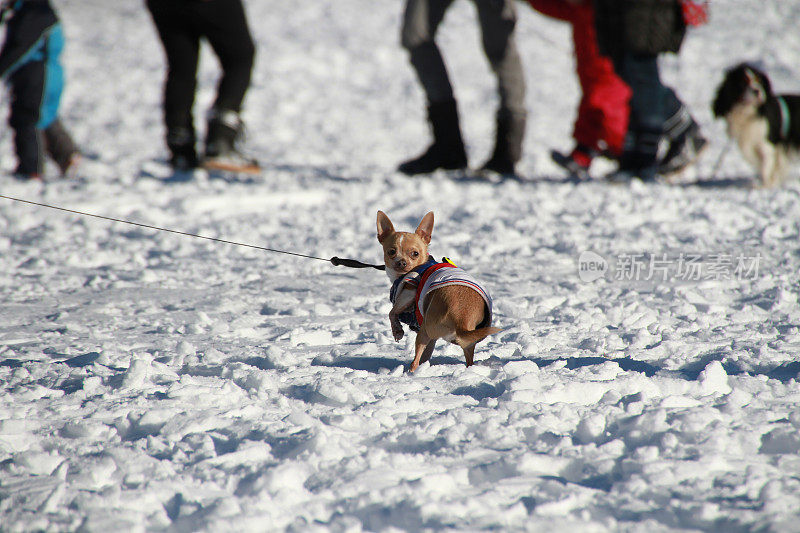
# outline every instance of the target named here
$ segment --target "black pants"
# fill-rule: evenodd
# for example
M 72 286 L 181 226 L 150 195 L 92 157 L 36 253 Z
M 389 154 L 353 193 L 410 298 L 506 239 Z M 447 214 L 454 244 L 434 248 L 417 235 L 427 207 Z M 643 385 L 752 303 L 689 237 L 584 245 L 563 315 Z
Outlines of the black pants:
M 35 61 L 27 64 L 17 70 L 9 79 L 11 90 L 11 100 L 9 123 L 14 132 L 15 149 L 18 159 L 17 173 L 28 175 L 43 175 L 44 155 L 46 152 L 56 163 L 63 173 L 69 165 L 72 157 L 78 150 L 68 133 L 58 119 L 42 128 L 40 123 L 42 102 L 45 89 L 46 70 L 44 61 Z
M 12 98 L 9 119 L 9 124 L 14 131 L 15 150 L 18 158 L 17 172 L 25 175 L 42 174 L 44 161 L 43 154 L 44 145 L 41 131 L 37 126 L 40 119 L 40 110 L 45 80 L 45 71 L 44 62 L 37 61 L 29 63 L 18 70 L 10 77 L 10 82 Z
M 164 116 L 168 137 L 172 131 L 187 129 L 194 138 L 192 112 L 197 82 L 196 78 L 201 39 L 205 37 L 218 57 L 223 72 L 217 88 L 217 94 L 214 106 L 218 110 L 239 112 L 246 92 L 249 86 L 255 51 L 241 0 L 146 0 L 166 53 L 168 70 L 164 93 Z
M 524 115 L 526 111 L 524 73 L 514 37 L 516 18 L 515 4 L 513 0 L 475 0 L 481 29 L 483 47 L 492 69 L 497 76 L 501 110 Z M 445 64 L 435 38 L 438 28 L 453 0 L 407 0 L 401 34 L 401 45 L 409 51 L 411 62 L 425 91 L 429 104 L 445 102 L 453 99 L 453 91 Z

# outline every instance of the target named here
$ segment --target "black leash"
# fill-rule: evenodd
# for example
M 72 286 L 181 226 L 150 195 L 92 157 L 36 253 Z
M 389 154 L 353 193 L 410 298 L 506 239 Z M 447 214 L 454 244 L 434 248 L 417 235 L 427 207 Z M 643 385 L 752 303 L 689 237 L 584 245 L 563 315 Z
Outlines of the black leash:
M 329 262 L 335 266 L 343 266 L 351 268 L 373 268 L 379 270 L 385 270 L 385 266 L 368 264 L 352 259 L 333 257 L 329 259 L 299 253 L 260 246 L 179 231 L 161 227 L 79 211 L 18 198 L 2 195 L 0 195 L 0 198 L 74 214 L 89 217 L 165 232 L 248 248 L 264 251 L 289 255 L 322 261 Z

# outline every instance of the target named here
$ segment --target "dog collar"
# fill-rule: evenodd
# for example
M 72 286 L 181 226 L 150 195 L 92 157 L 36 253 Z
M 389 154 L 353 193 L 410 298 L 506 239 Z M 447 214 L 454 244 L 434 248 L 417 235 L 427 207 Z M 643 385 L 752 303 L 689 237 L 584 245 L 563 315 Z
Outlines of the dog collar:
M 790 121 L 791 117 L 789 108 L 784 98 L 780 96 L 776 97 L 779 106 L 781 122 L 780 128 L 781 140 L 787 140 L 789 136 L 790 130 Z

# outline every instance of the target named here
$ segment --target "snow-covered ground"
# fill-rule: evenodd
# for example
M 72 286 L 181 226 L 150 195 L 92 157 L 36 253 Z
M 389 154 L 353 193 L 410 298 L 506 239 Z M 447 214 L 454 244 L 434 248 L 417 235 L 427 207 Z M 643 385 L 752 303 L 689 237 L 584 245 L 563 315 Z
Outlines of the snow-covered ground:
M 732 0 L 714 3 L 711 24 L 690 33 L 680 59 L 664 60 L 665 77 L 682 95 L 713 143 L 696 171 L 697 184 L 567 185 L 547 155 L 551 148 L 567 149 L 577 96 L 568 28 L 520 5 L 519 42 L 527 72 L 530 123 L 521 170 L 533 181 L 478 182 L 444 174 L 412 180 L 393 172 L 397 162 L 424 149 L 427 139 L 422 94 L 398 42 L 401 0 L 247 1 L 259 55 L 246 108 L 250 148 L 266 166 L 263 178 L 238 180 L 204 176 L 176 184 L 160 180 L 165 154 L 159 104 L 164 67 L 161 50 L 142 2 L 57 0 L 68 38 L 63 120 L 94 159 L 86 162 L 79 180 L 42 185 L 14 182 L 8 129 L 0 129 L 1 194 L 151 225 L 323 257 L 338 256 L 380 261 L 374 214 L 381 208 L 403 229 L 413 228 L 428 209 L 436 212 L 432 253 L 448 256 L 486 282 L 495 300 L 496 324 L 506 329 L 478 346 L 476 366 L 466 369 L 459 348 L 442 344 L 414 376 L 402 371 L 411 360 L 413 337 L 393 342 L 388 322 L 388 280 L 381 274 L 93 219 L 0 199 L 0 531 L 417 531 L 421 530 L 576 531 L 800 531 L 800 288 L 800 186 L 796 179 L 774 190 L 750 189 L 751 171 L 733 148 L 714 171 L 726 143 L 722 124 L 713 120 L 708 106 L 724 68 L 743 59 L 761 59 L 779 91 L 800 91 L 800 1 Z M 473 5 L 455 1 L 440 34 L 458 96 L 471 160 L 478 165 L 492 148 L 494 80 L 481 53 Z M 218 69 L 208 52 L 202 62 L 197 117 L 208 107 Z

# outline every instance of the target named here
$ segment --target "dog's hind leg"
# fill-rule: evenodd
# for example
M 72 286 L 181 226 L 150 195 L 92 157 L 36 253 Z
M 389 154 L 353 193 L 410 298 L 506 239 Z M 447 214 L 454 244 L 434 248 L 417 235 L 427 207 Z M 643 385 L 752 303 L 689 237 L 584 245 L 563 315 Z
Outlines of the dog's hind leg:
M 430 341 L 427 345 L 424 350 L 420 359 L 420 364 L 424 364 L 425 362 L 429 361 L 432 355 L 435 344 L 435 341 Z
M 435 339 L 430 339 L 422 330 L 417 333 L 415 344 L 415 357 L 408 371 L 413 373 L 418 368 L 421 363 L 430 359 L 435 343 Z
M 468 367 L 473 365 L 474 358 L 475 344 L 470 345 L 470 346 L 463 348 L 464 355 L 466 360 L 466 366 Z

